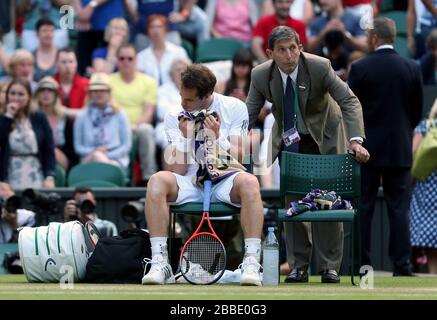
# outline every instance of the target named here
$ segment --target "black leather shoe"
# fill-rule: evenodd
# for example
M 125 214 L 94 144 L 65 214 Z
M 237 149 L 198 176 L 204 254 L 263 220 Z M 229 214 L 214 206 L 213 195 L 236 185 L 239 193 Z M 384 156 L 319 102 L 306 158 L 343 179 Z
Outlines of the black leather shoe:
M 324 270 L 321 277 L 321 282 L 324 283 L 339 283 L 340 281 L 340 277 L 337 272 L 336 270 Z
M 408 277 L 416 276 L 409 270 L 405 271 L 395 271 L 393 272 L 393 276 L 410 276 Z
M 393 276 L 414 276 L 414 274 L 412 272 L 412 266 L 408 263 L 406 263 L 401 266 L 395 266 L 393 272 Z
M 285 279 L 284 283 L 303 283 L 308 282 L 308 272 L 302 269 L 296 268 L 289 273 Z

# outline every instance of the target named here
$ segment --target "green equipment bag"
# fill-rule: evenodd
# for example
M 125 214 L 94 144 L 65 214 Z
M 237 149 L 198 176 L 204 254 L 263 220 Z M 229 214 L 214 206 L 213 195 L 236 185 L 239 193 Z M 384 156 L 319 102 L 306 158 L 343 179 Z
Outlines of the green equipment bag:
M 419 180 L 423 181 L 433 173 L 437 168 L 437 129 L 434 119 L 427 119 L 426 123 L 426 127 L 427 131 L 416 152 L 413 162 L 412 173 L 413 177 Z

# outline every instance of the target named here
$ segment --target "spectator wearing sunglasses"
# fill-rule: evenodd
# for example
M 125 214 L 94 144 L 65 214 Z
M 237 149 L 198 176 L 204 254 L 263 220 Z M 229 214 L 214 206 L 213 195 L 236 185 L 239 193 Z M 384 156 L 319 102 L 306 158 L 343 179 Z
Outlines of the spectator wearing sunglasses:
M 126 112 L 132 133 L 137 136 L 140 163 L 142 179 L 145 183 L 157 170 L 157 166 L 155 154 L 155 150 L 154 129 L 152 125 L 153 117 L 155 111 L 157 98 L 157 82 L 151 77 L 136 70 L 137 61 L 136 50 L 134 46 L 130 44 L 122 44 L 117 52 L 117 64 L 119 72 L 114 73 L 110 75 L 110 84 L 113 98 L 117 104 Z

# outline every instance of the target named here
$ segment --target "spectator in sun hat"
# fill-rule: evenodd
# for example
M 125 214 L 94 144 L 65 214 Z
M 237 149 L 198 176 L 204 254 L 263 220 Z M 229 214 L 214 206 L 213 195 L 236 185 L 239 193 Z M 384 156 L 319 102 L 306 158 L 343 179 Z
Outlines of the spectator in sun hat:
M 91 78 L 88 87 L 88 102 L 86 108 L 78 114 L 74 126 L 74 147 L 82 162 L 104 162 L 119 166 L 124 169 L 127 169 L 129 162 L 129 154 L 131 146 L 131 132 L 126 114 L 116 106 L 112 100 L 108 74 L 102 73 L 94 73 Z
M 75 153 L 73 143 L 73 118 L 67 114 L 67 108 L 63 106 L 60 98 L 59 85 L 52 77 L 46 76 L 40 80 L 34 97 L 37 108 L 47 116 L 52 131 L 55 148 L 56 163 L 58 164 L 66 171 L 78 162 L 77 156 Z

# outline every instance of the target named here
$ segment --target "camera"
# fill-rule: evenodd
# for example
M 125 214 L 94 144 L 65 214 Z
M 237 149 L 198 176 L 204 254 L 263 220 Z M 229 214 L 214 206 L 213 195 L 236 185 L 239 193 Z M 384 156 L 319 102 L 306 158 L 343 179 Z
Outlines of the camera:
M 10 213 L 16 213 L 17 211 L 17 209 L 21 208 L 21 198 L 17 196 L 13 195 L 15 196 L 10 196 L 9 198 L 5 199 L 0 199 L 0 212 L 2 208 L 5 208 L 6 211 Z
M 61 213 L 63 209 L 63 203 L 61 197 L 58 193 L 54 192 L 47 193 L 43 193 L 30 188 L 23 191 L 22 197 L 24 202 L 29 204 L 33 206 L 34 211 L 40 214 L 52 215 L 56 215 Z
M 81 213 L 85 215 L 94 213 L 96 208 L 95 204 L 90 200 L 86 199 L 85 199 L 76 203 L 76 206 L 79 210 L 80 208 Z
M 137 224 L 141 221 L 144 214 L 145 206 L 145 199 L 143 198 L 137 201 L 132 201 L 128 202 L 125 206 L 122 207 L 121 212 L 122 219 L 127 223 L 133 223 Z

